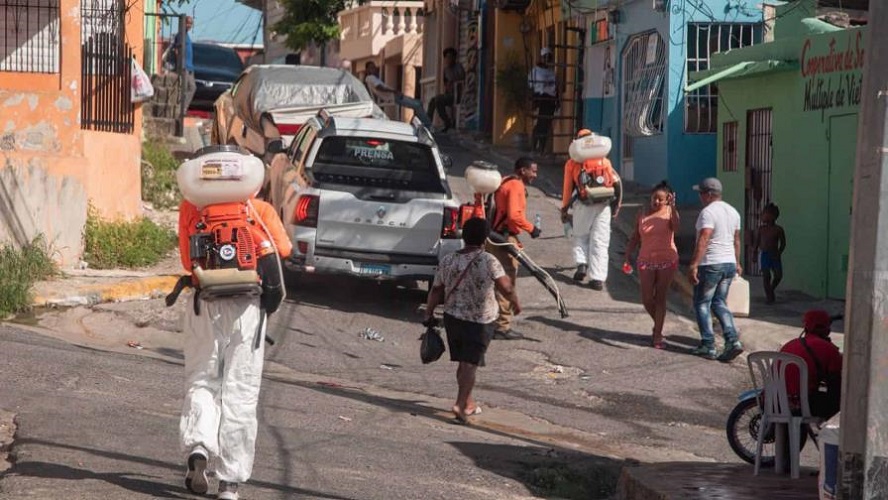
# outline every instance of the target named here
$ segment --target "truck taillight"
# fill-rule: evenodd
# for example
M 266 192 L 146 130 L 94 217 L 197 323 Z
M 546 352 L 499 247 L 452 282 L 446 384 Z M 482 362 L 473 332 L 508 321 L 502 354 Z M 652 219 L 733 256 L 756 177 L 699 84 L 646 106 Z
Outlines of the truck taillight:
M 316 228 L 318 223 L 319 203 L 319 196 L 315 195 L 302 195 L 297 201 L 293 216 L 293 220 L 295 225 L 303 227 Z
M 459 208 L 445 207 L 444 210 L 443 225 L 441 233 L 441 237 L 445 239 L 454 239 L 459 237 L 458 232 Z

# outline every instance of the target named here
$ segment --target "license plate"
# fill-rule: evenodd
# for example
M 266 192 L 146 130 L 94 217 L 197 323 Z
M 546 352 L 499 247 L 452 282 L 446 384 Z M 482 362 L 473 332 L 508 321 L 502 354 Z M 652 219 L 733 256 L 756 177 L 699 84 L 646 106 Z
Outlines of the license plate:
M 374 276 L 386 276 L 391 274 L 391 266 L 387 265 L 379 264 L 361 264 L 359 268 L 360 274 Z

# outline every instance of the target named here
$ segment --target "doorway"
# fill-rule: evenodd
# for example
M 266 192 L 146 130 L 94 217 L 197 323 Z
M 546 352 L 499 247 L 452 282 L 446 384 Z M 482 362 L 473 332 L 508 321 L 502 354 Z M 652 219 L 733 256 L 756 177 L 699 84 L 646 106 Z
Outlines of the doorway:
M 761 276 L 760 265 L 755 250 L 755 235 L 761 224 L 761 217 L 764 207 L 771 201 L 772 191 L 772 163 L 773 153 L 772 130 L 772 108 L 761 108 L 747 111 L 746 156 L 745 183 L 744 264 L 745 273 L 752 276 Z
M 845 300 L 849 253 L 854 170 L 855 166 L 858 118 L 856 114 L 829 117 L 829 161 L 828 214 L 826 288 L 828 298 Z

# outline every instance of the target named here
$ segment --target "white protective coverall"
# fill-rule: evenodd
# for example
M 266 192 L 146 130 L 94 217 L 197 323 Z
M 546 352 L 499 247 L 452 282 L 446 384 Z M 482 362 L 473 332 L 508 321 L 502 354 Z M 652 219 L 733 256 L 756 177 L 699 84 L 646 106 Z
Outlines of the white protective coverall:
M 243 483 L 249 479 L 253 466 L 257 428 L 257 406 L 264 361 L 265 322 L 259 332 L 260 316 L 266 313 L 260 309 L 260 298 L 243 296 L 221 299 L 209 302 L 200 300 L 200 315 L 195 315 L 189 304 L 183 319 L 183 330 L 185 337 L 186 394 L 180 424 L 180 439 L 183 451 L 189 455 L 197 445 L 205 448 L 211 456 L 217 458 L 215 468 L 218 479 L 232 483 Z
M 609 264 L 609 248 L 611 233 L 612 210 L 609 203 L 602 202 L 588 205 L 578 200 L 572 204 L 573 226 L 574 259 L 577 265 L 588 265 L 586 278 L 604 282 L 607 280 Z

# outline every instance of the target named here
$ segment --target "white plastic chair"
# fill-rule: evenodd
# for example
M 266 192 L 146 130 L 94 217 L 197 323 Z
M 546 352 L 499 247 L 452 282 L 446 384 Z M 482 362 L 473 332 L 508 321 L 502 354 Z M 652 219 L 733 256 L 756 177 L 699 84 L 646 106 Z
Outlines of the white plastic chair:
M 789 433 L 791 475 L 793 479 L 799 478 L 801 426 L 819 420 L 811 415 L 808 399 L 808 370 L 805 361 L 799 356 L 783 353 L 766 351 L 753 353 L 748 356 L 748 364 L 754 388 L 763 390 L 764 402 L 757 443 L 754 476 L 759 474 L 763 442 L 769 425 L 778 424 L 787 424 Z M 786 370 L 791 365 L 797 366 L 799 376 L 800 415 L 793 414 L 786 386 Z M 783 451 L 775 448 L 775 454 Z

